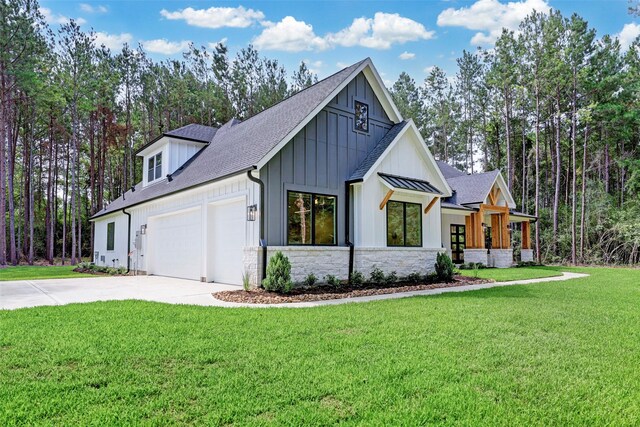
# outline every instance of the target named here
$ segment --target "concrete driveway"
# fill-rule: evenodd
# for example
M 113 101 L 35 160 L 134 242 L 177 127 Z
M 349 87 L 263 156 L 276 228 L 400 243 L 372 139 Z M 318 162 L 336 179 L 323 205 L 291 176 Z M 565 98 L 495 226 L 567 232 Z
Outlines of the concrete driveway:
M 207 305 L 220 305 L 220 301 L 214 299 L 211 294 L 216 291 L 241 289 L 240 286 L 198 282 L 196 281 L 156 276 L 131 276 L 113 277 L 98 276 L 89 278 L 67 279 L 56 279 L 25 281 L 12 281 L 0 282 L 0 309 L 13 309 L 49 305 L 61 305 L 73 303 L 114 300 L 124 300 L 131 299 L 180 304 Z

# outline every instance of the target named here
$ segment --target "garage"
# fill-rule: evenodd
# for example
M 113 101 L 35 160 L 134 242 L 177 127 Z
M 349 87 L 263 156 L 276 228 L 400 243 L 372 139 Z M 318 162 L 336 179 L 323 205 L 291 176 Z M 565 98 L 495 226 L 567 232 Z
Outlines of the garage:
M 201 209 L 198 208 L 150 218 L 148 228 L 148 258 L 149 265 L 148 270 L 150 274 L 197 280 L 201 279 L 202 253 L 202 244 Z
M 246 237 L 246 202 L 244 198 L 226 202 L 221 202 L 209 205 L 208 214 L 208 279 L 214 282 L 241 285 L 244 267 L 243 260 L 243 253 Z

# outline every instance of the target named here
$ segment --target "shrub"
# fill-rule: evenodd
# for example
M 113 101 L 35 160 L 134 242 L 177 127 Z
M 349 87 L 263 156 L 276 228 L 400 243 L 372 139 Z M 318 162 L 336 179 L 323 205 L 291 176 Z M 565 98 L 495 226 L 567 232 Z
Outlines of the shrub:
M 371 272 L 370 275 L 370 282 L 376 284 L 380 284 L 384 283 L 385 277 L 384 272 L 380 269 L 378 267 L 374 267 Z
M 365 280 L 364 274 L 358 271 L 353 271 L 350 276 L 350 285 L 353 287 L 359 287 L 363 285 Z
M 250 278 L 250 273 L 246 270 L 245 270 L 242 275 L 242 278 L 243 288 L 245 291 L 249 291 L 251 287 Z
M 291 291 L 293 285 L 290 274 L 291 270 L 291 265 L 287 257 L 282 252 L 278 251 L 269 259 L 266 273 L 266 277 L 262 282 L 262 286 L 268 291 L 283 293 L 287 293 Z
M 533 261 L 521 261 L 517 263 L 516 267 L 531 267 L 540 266 L 543 264 L 538 264 L 537 262 Z
M 334 288 L 336 288 L 340 287 L 341 283 L 341 282 L 336 276 L 329 274 L 330 275 L 326 275 L 324 278 L 328 285 Z
M 438 277 L 441 281 L 448 282 L 452 281 L 455 267 L 450 257 L 444 252 L 438 253 L 435 265 L 435 270 Z
M 384 277 L 384 283 L 388 285 L 392 284 L 398 281 L 398 277 L 396 271 L 393 271 Z
M 422 278 L 422 277 L 419 273 L 415 272 L 413 273 L 411 273 L 405 277 L 405 281 L 410 283 L 414 283 L 415 284 L 420 282 Z
M 303 282 L 303 285 L 309 287 L 310 287 L 314 286 L 317 282 L 317 277 L 312 273 L 311 273 L 307 275 Z

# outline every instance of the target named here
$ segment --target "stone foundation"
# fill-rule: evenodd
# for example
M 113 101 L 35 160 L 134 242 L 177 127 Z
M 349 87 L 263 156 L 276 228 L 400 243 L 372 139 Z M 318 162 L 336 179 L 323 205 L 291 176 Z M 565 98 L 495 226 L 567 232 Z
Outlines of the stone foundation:
M 488 266 L 488 253 L 487 249 L 464 249 L 464 261 L 466 264 L 473 263 L 480 264 Z
M 531 249 L 521 249 L 521 261 L 524 262 L 533 262 L 534 260 L 533 250 Z
M 385 247 L 380 248 L 356 248 L 354 256 L 354 271 L 359 271 L 368 277 L 373 269 L 377 267 L 387 274 L 393 271 L 400 277 L 406 276 L 412 273 L 419 273 L 423 275 L 434 272 L 436 259 L 438 253 L 445 250 L 441 249 L 395 247 L 393 248 Z
M 297 246 L 274 246 L 267 249 L 267 262 L 277 251 L 281 251 L 289 260 L 291 264 L 291 278 L 294 283 L 301 283 L 309 274 L 313 273 L 321 284 L 325 281 L 324 277 L 330 274 L 342 280 L 348 279 L 349 267 L 349 247 Z M 378 267 L 387 275 L 394 270 L 399 277 L 406 276 L 412 273 L 428 274 L 434 271 L 437 253 L 445 250 L 441 249 L 411 248 L 354 248 L 354 271 L 359 271 L 368 278 L 373 268 Z M 262 247 L 246 247 L 243 256 L 245 274 L 249 275 L 251 285 L 255 287 L 261 283 L 262 263 Z
M 513 249 L 492 249 L 489 255 L 490 263 L 490 267 L 503 268 L 513 267 Z

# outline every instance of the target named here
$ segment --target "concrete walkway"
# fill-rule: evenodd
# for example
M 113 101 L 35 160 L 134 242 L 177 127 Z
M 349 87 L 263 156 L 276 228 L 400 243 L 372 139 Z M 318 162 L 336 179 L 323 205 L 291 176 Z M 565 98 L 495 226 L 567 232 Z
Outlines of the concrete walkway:
M 224 302 L 213 298 L 212 293 L 227 290 L 240 290 L 240 286 L 198 282 L 189 280 L 154 276 L 107 277 L 101 276 L 89 278 L 0 282 L 0 309 L 13 309 L 40 306 L 115 300 L 141 300 L 177 304 L 186 304 L 206 306 L 263 308 L 268 307 L 279 307 L 298 308 L 393 299 L 424 295 L 434 295 L 452 292 L 459 292 L 504 286 L 569 280 L 589 276 L 585 274 L 564 272 L 561 276 L 546 278 L 491 283 L 380 295 L 320 301 L 277 304 L 253 304 Z

